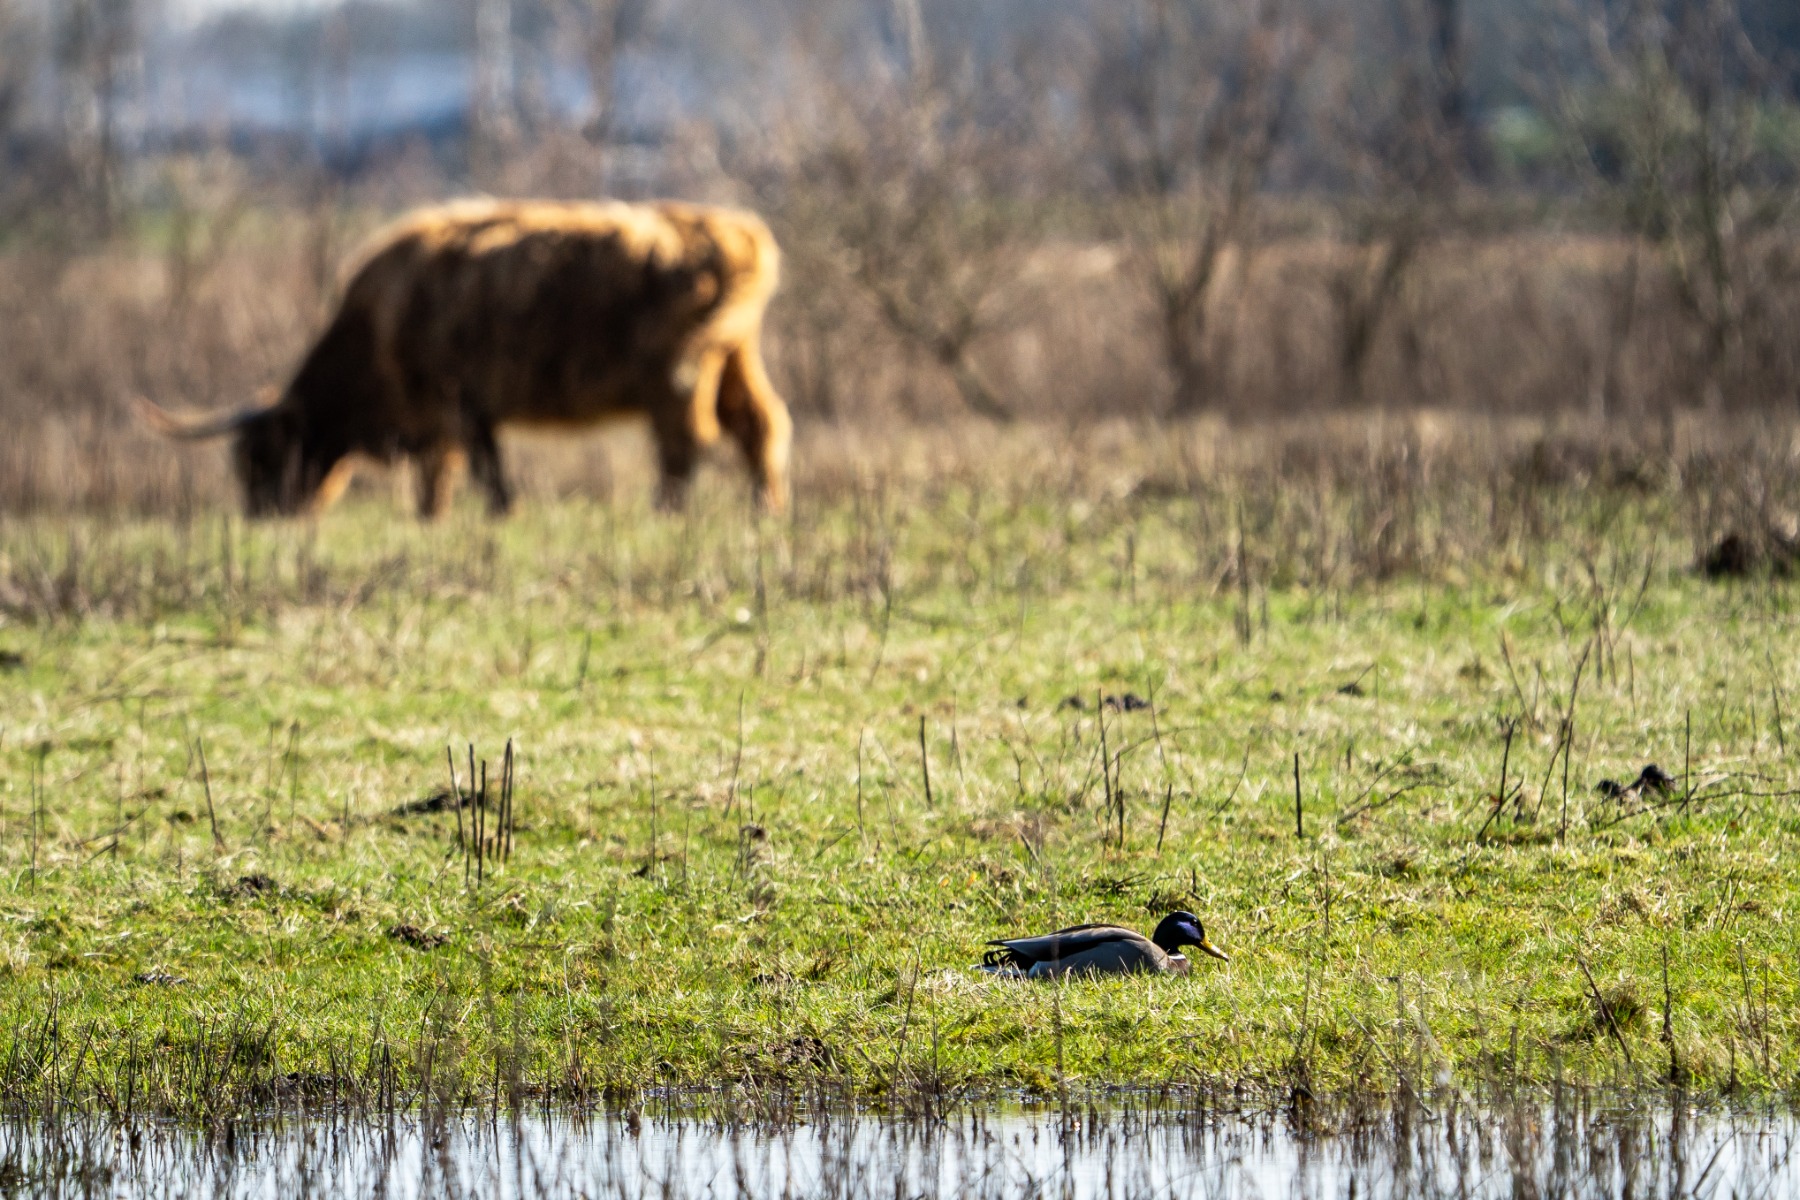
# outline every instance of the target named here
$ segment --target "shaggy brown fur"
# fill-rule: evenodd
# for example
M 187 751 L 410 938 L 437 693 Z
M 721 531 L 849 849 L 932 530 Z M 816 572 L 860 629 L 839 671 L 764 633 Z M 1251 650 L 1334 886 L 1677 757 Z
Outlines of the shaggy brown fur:
M 508 424 L 585 426 L 615 415 L 647 415 L 659 450 L 662 503 L 679 504 L 701 448 L 727 431 L 741 447 L 767 507 L 785 505 L 791 424 L 785 405 L 765 375 L 759 348 L 762 317 L 778 280 L 779 251 L 764 223 L 749 213 L 669 202 L 651 204 L 470 201 L 415 212 L 377 236 L 352 277 L 338 311 L 276 404 L 215 420 L 182 421 L 145 402 L 148 416 L 167 433 L 188 438 L 235 432 L 234 458 L 252 515 L 322 510 L 343 492 L 358 454 L 387 462 L 408 455 L 418 464 L 421 515 L 442 513 L 463 463 L 485 489 L 492 512 L 503 513 L 512 499 L 496 444 L 496 428 Z

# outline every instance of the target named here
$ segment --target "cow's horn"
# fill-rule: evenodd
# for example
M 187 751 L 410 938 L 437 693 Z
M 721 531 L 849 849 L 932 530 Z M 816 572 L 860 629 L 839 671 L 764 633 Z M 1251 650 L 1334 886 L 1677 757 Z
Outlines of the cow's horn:
M 136 396 L 133 402 L 141 417 L 154 429 L 166 436 L 187 440 L 199 440 L 223 435 L 235 431 L 264 410 L 260 407 L 252 407 L 225 414 L 190 418 L 177 416 L 142 396 Z

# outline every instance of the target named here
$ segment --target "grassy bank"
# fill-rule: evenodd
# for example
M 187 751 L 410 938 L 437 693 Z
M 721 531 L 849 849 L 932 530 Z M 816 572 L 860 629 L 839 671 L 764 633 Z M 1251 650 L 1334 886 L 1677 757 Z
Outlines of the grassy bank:
M 654 517 L 632 487 L 612 501 L 535 501 L 509 522 L 416 527 L 382 496 L 362 496 L 316 525 L 245 526 L 217 511 L 128 520 L 52 513 L 0 521 L 0 1085 L 17 1103 L 80 1095 L 107 1105 L 200 1112 L 288 1090 L 469 1096 L 512 1087 L 567 1089 L 834 1078 L 866 1094 L 910 1087 L 1245 1081 L 1335 1091 L 1475 1078 L 1655 1083 L 1675 1070 L 1702 1087 L 1786 1088 L 1796 1072 L 1796 657 L 1791 589 L 1779 581 L 1706 582 L 1691 570 L 1697 540 L 1753 476 L 1766 510 L 1792 485 L 1779 450 L 1670 454 L 1625 445 L 1360 430 L 1266 442 L 1154 434 L 969 436 L 909 445 L 898 462 L 815 442 L 791 523 L 747 523 L 735 480 L 712 480 L 685 517 Z M 1193 907 L 1234 961 L 1200 960 L 1192 977 L 1023 986 L 972 972 L 986 938 L 1095 919 L 1148 928 L 1171 907 Z M 472 874 L 454 807 L 408 811 L 466 777 L 470 743 L 496 787 L 507 739 L 518 747 L 512 855 Z M 1674 785 L 1602 795 L 1651 761 Z

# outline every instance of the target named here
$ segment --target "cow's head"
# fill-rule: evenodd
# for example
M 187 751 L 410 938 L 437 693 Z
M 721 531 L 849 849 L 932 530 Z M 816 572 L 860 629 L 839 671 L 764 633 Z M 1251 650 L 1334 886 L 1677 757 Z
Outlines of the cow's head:
M 186 418 L 171 413 L 142 397 L 136 402 L 146 421 L 164 435 L 184 440 L 199 440 L 233 434 L 232 457 L 249 517 L 293 515 L 313 507 L 330 465 L 307 451 L 301 415 L 291 407 L 280 403 L 244 409 L 223 416 Z

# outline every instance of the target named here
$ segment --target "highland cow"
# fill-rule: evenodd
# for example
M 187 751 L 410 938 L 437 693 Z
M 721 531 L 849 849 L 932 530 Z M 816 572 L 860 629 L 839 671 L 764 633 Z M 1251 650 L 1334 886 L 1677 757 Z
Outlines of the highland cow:
M 251 516 L 321 511 L 343 493 L 359 456 L 386 462 L 409 456 L 417 466 L 421 516 L 442 514 L 463 466 L 484 489 L 493 514 L 505 513 L 512 498 L 495 435 L 503 425 L 583 427 L 616 416 L 647 416 L 659 456 L 661 504 L 679 506 L 701 449 L 725 430 L 741 446 L 765 506 L 779 511 L 786 503 L 791 419 L 764 371 L 759 346 L 762 318 L 778 279 L 779 252 L 765 224 L 749 213 L 669 202 L 651 204 L 470 201 L 417 211 L 376 236 L 350 279 L 337 312 L 276 403 L 214 418 L 180 419 L 143 400 L 146 417 L 167 434 L 188 439 L 234 434 L 234 464 Z

